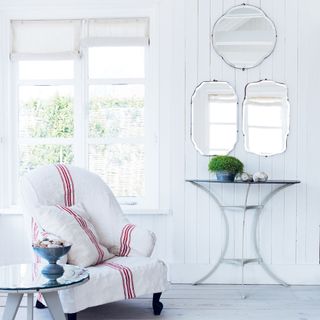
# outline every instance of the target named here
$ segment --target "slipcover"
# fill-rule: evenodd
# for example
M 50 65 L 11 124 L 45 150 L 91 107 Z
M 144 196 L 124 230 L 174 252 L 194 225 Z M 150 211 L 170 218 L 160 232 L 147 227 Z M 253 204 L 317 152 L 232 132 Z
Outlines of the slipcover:
M 84 169 L 69 165 L 57 164 L 44 166 L 33 170 L 24 176 L 21 182 L 21 189 L 22 203 L 26 214 L 32 217 L 32 235 L 33 241 L 46 232 L 33 215 L 40 206 L 49 205 L 71 206 L 80 203 L 84 206 L 97 233 L 101 244 L 105 246 L 116 256 L 97 265 L 87 268 L 90 274 L 90 281 L 85 284 L 59 292 L 63 308 L 66 313 L 74 313 L 93 306 L 124 299 L 131 299 L 141 295 L 165 291 L 167 284 L 167 269 L 165 263 L 155 258 L 150 258 L 156 241 L 155 235 L 149 231 L 134 225 L 125 217 L 116 199 L 107 184 L 98 176 Z

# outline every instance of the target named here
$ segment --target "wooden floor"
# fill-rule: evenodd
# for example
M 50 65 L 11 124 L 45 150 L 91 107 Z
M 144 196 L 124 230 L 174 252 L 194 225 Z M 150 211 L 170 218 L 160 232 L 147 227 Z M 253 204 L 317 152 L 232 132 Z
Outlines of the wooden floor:
M 158 319 L 221 320 L 320 320 L 320 286 L 294 286 L 287 288 L 279 286 L 265 285 L 255 286 L 251 285 L 246 287 L 245 291 L 248 296 L 245 300 L 241 299 L 242 290 L 240 286 L 230 285 L 203 285 L 199 286 L 183 285 L 172 285 L 169 289 L 163 296 L 162 301 L 165 307 L 160 317 L 154 317 L 152 314 L 151 303 L 151 298 L 147 297 L 140 298 L 133 300 L 113 303 L 102 306 L 89 309 L 79 313 L 79 320 L 92 319 L 96 320 L 111 319 Z M 35 310 L 35 319 L 48 320 L 51 318 L 47 309 L 43 310 Z M 26 301 L 24 300 L 16 318 L 19 320 L 26 320 Z M 0 296 L 0 318 L 3 312 L 3 307 L 5 303 L 5 295 Z

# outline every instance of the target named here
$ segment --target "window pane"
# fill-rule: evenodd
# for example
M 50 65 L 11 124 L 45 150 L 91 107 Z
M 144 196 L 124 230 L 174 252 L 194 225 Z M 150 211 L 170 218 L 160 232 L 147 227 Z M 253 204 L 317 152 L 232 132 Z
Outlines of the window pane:
M 279 127 L 281 128 L 283 124 L 283 107 L 282 105 L 276 106 L 261 106 L 253 104 L 248 104 L 247 108 L 248 108 L 247 112 L 248 118 L 248 125 L 250 126 L 254 126 Z
M 144 196 L 145 187 L 144 178 L 144 149 L 143 145 L 121 144 L 114 144 L 110 145 L 89 145 L 89 170 L 93 171 L 103 178 L 118 198 L 121 196 L 130 197 Z
M 20 174 L 22 175 L 28 171 L 35 168 L 40 165 L 50 164 L 55 163 L 60 163 L 71 164 L 73 160 L 73 155 L 72 146 L 68 145 L 20 145 L 19 151 L 20 169 Z
M 249 126 L 248 133 L 249 138 L 248 141 L 248 149 L 253 152 L 260 154 L 268 154 L 281 153 L 283 150 L 283 136 L 284 138 L 283 132 L 281 128 L 277 129 L 277 128 L 268 129 L 264 128 L 250 128 Z
M 144 78 L 144 47 L 122 47 L 95 47 L 89 48 L 89 76 L 91 79 L 104 78 Z
M 209 134 L 212 139 L 210 139 L 209 143 L 209 147 L 210 153 L 208 154 L 222 154 L 224 155 L 228 153 L 228 151 L 232 149 L 237 139 L 237 125 L 235 124 L 221 124 L 223 125 L 215 124 L 210 124 L 209 129 Z M 223 139 L 220 138 L 223 137 Z
M 19 80 L 29 80 L 50 79 L 70 79 L 74 78 L 74 62 L 71 60 L 63 61 L 65 60 L 57 60 L 53 61 L 19 61 Z
M 89 137 L 140 137 L 144 135 L 144 85 L 108 85 L 106 86 L 91 86 L 90 91 L 89 129 Z
M 74 127 L 73 118 L 73 88 L 70 86 L 22 86 L 19 90 L 19 103 L 20 107 L 19 114 L 19 127 L 20 137 L 35 137 L 39 138 L 56 137 L 60 137 L 69 138 L 73 136 Z
M 212 123 L 231 123 L 236 124 L 237 122 L 237 111 L 236 102 L 232 102 L 230 103 L 226 102 L 220 103 L 211 98 L 209 101 L 209 121 Z

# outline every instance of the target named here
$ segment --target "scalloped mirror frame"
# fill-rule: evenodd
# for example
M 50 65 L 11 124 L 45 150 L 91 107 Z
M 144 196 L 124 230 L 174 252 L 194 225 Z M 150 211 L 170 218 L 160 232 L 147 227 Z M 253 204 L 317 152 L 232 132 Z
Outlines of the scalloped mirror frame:
M 191 140 L 196 150 L 203 156 L 226 155 L 230 153 L 234 148 L 238 140 L 238 97 L 233 87 L 228 82 L 212 80 L 214 81 L 202 81 L 195 89 L 191 98 L 191 113 L 190 134 Z M 205 109 L 206 106 L 204 102 L 201 98 L 202 93 L 206 95 L 207 107 L 210 102 L 210 95 L 217 98 L 220 92 L 229 92 L 228 97 L 230 99 L 235 109 L 230 111 L 228 117 L 233 118 L 235 128 L 230 130 L 230 140 L 224 148 L 218 150 L 224 150 L 224 152 L 210 152 L 210 137 L 212 137 L 209 127 L 211 119 L 214 115 L 214 110 L 210 115 L 210 109 Z M 207 140 L 207 147 L 209 149 L 204 150 L 205 148 L 202 144 L 206 145 L 203 141 Z M 221 140 L 223 137 L 220 135 L 216 138 Z M 225 99 L 224 103 L 231 103 Z M 215 103 L 214 99 L 211 104 Z M 215 88 L 209 88 L 211 87 L 217 87 Z M 196 125 L 200 123 L 200 126 Z M 211 130 L 212 134 L 214 130 Z
M 235 6 L 231 8 L 218 19 L 215 23 L 212 29 L 211 38 L 211 42 L 213 47 L 219 56 L 229 65 L 234 68 L 243 70 L 253 68 L 259 65 L 267 58 L 272 54 L 275 48 L 277 41 L 277 31 L 275 25 L 271 19 L 267 16 L 265 12 L 258 7 L 246 4 Z M 271 37 L 274 39 L 271 48 L 259 57 L 255 63 L 249 64 L 237 64 L 236 62 L 232 61 L 224 54 L 219 49 L 216 43 L 215 31 L 227 16 L 231 13 L 236 10 L 240 10 L 242 9 L 247 10 L 247 9 L 258 12 L 262 16 L 263 16 L 265 20 L 270 28 L 271 33 Z M 237 37 L 237 41 L 238 39 L 240 37 Z
M 271 156 L 283 153 L 287 148 L 287 141 L 290 129 L 290 105 L 288 95 L 288 89 L 286 84 L 281 83 L 271 80 L 260 80 L 260 81 L 248 83 L 245 88 L 245 97 L 243 103 L 243 125 L 244 145 L 246 151 L 261 156 Z M 270 130 L 274 129 L 275 131 L 280 129 L 282 130 L 281 141 L 281 146 L 275 151 L 262 151 L 263 147 L 256 146 L 260 141 L 253 142 L 254 147 L 250 147 L 249 125 L 249 121 L 253 122 L 252 128 Z M 262 107 L 266 108 L 273 107 L 269 116 L 270 121 L 272 114 L 275 116 L 269 126 L 265 122 L 265 118 L 267 117 L 266 110 L 259 110 L 258 115 L 258 119 L 251 118 L 251 120 L 249 120 L 250 115 L 248 109 L 250 98 L 253 105 L 255 103 L 257 108 Z M 259 96 L 257 92 L 264 88 L 264 95 Z M 282 108 L 281 112 L 277 112 L 276 108 L 280 107 Z M 279 124 L 279 118 L 277 115 L 281 117 L 281 127 Z M 275 142 L 270 144 L 276 147 L 277 143 Z M 254 134 L 255 138 L 259 137 L 259 134 Z M 270 142 L 272 137 L 270 136 L 267 141 Z M 262 137 L 260 132 L 260 138 Z

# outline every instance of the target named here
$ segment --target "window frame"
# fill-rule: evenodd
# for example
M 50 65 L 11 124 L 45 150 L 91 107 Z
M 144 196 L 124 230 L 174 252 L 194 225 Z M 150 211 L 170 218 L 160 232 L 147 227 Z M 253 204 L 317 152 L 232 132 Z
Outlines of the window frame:
M 113 79 L 109 78 L 90 79 L 89 74 L 89 51 L 90 47 L 99 47 L 95 45 L 82 47 L 82 53 L 86 70 L 85 73 L 85 85 L 84 92 L 86 92 L 86 98 L 84 105 L 88 105 L 86 116 L 85 123 L 88 124 L 89 110 L 89 87 L 92 85 L 106 85 L 129 84 L 144 84 L 145 88 L 144 105 L 144 134 L 143 138 L 93 138 L 89 138 L 88 131 L 86 135 L 86 154 L 88 154 L 88 147 L 90 143 L 98 145 L 112 144 L 118 141 L 121 142 L 133 140 L 133 144 L 138 144 L 139 140 L 143 142 L 145 153 L 144 152 L 145 165 L 144 169 L 145 175 L 145 197 L 119 197 L 118 199 L 122 208 L 127 211 L 134 209 L 157 209 L 159 206 L 159 170 L 155 171 L 154 167 L 159 168 L 159 142 L 158 107 L 150 108 L 153 105 L 151 97 L 156 93 L 155 85 L 152 81 L 152 56 L 150 53 L 150 44 L 145 47 L 144 65 L 145 73 L 144 78 L 119 78 Z M 88 158 L 87 156 L 85 167 L 88 168 Z M 110 44 L 110 46 L 119 46 L 116 42 L 114 45 Z M 127 46 L 133 46 L 129 42 Z M 89 129 L 87 124 L 86 128 Z
M 8 81 L 3 80 L 3 85 L 2 87 L 4 94 L 1 99 L 3 103 L 1 108 L 4 116 L 2 122 L 3 126 L 0 130 L 0 150 L 3 156 L 0 156 L 0 173 L 3 178 L 0 184 L 0 208 L 6 208 L 11 207 L 13 202 L 19 181 L 16 174 L 18 165 L 11 160 L 17 159 L 17 132 L 18 127 L 15 121 L 18 106 L 17 101 L 17 92 L 13 92 L 12 85 L 15 80 L 15 73 L 12 69 L 12 62 L 9 58 L 11 38 L 10 33 L 10 24 L 11 20 L 20 19 L 65 19 L 60 14 L 60 10 L 50 12 L 45 9 L 40 10 L 35 13 L 17 11 L 13 9 L 8 11 L 1 23 L 3 27 L 0 32 L 3 36 L 1 42 L 4 46 L 0 50 L 0 55 L 4 58 L 0 64 Z M 156 153 L 152 152 L 154 161 L 150 165 L 145 168 L 146 172 L 152 172 L 153 177 L 152 182 L 154 192 L 149 205 L 144 207 L 134 206 L 123 207 L 126 213 L 149 213 L 153 214 L 157 213 L 164 214 L 168 209 L 161 209 L 160 202 L 160 159 L 159 96 L 160 83 L 159 78 L 159 11 L 157 1 L 150 1 L 148 4 L 144 2 L 143 7 L 139 8 L 135 6 L 124 9 L 123 4 L 119 3 L 118 7 L 114 5 L 110 7 L 107 15 L 102 13 L 100 9 L 92 8 L 88 10 L 81 9 L 76 12 L 69 10 L 68 14 L 65 15 L 67 19 L 77 19 L 131 17 L 148 17 L 150 22 L 150 34 L 151 42 L 149 46 L 150 64 L 150 81 L 154 84 L 147 90 L 151 93 L 146 97 L 145 104 L 152 105 L 153 115 L 153 122 L 149 124 L 155 130 L 155 134 L 149 140 L 153 140 L 156 146 Z M 78 147 L 74 147 L 74 164 L 82 167 L 87 166 L 87 149 L 88 143 L 86 143 L 87 132 L 79 130 L 83 125 L 87 119 L 78 116 L 75 111 L 74 116 L 75 133 L 74 146 L 81 144 L 85 146 L 84 151 L 77 154 Z M 86 69 L 83 62 L 82 66 L 79 60 L 75 59 L 75 74 L 78 73 L 75 83 L 74 96 L 75 97 L 74 106 L 82 106 L 84 109 L 86 105 L 76 100 L 80 96 L 77 91 L 81 92 L 81 101 L 88 99 L 88 94 L 84 88 Z M 84 115 L 88 116 L 87 111 Z
M 61 57 L 61 59 L 57 59 L 55 55 L 47 55 L 41 59 L 24 59 L 15 61 L 11 61 L 12 71 L 12 80 L 11 84 L 12 92 L 12 112 L 11 117 L 12 121 L 15 125 L 14 128 L 13 143 L 12 158 L 14 164 L 11 169 L 12 188 L 11 195 L 11 205 L 18 206 L 18 202 L 19 182 L 20 178 L 19 171 L 19 146 L 24 144 L 27 145 L 45 145 L 49 144 L 62 145 L 71 145 L 74 153 L 74 163 L 76 163 L 76 148 L 74 148 L 75 142 L 77 138 L 75 128 L 73 137 L 67 138 L 57 138 L 53 137 L 45 138 L 19 138 L 19 86 L 32 86 L 42 85 L 53 86 L 71 86 L 73 87 L 74 127 L 76 126 L 76 113 L 77 108 L 76 103 L 76 95 L 79 90 L 76 86 L 76 60 L 65 57 Z M 46 79 L 24 80 L 19 80 L 19 61 L 30 61 L 32 60 L 40 61 L 43 60 L 69 60 L 74 62 L 74 79 Z

